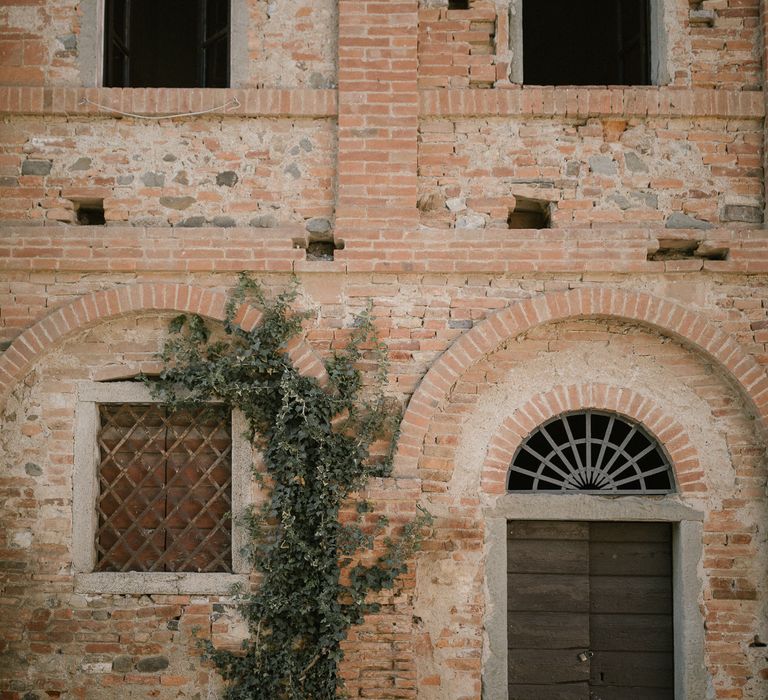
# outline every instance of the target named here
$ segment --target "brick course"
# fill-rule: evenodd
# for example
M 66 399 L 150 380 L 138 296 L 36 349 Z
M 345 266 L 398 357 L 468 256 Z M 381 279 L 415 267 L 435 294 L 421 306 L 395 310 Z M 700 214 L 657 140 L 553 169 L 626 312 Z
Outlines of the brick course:
M 515 448 L 530 429 L 564 409 L 605 408 L 640 419 L 664 444 L 675 465 L 680 501 L 705 513 L 698 603 L 707 638 L 703 663 L 714 697 L 762 700 L 768 692 L 765 570 L 768 566 L 765 440 L 768 423 L 768 251 L 765 223 L 765 102 L 767 2 L 664 0 L 670 81 L 662 87 L 534 87 L 513 83 L 508 0 L 473 0 L 470 11 L 448 11 L 446 0 L 249 2 L 244 83 L 228 90 L 86 88 L 78 65 L 84 35 L 82 5 L 71 0 L 9 0 L 0 7 L 0 384 L 4 420 L 0 438 L 0 614 L 0 698 L 215 698 L 220 682 L 195 649 L 192 628 L 232 649 L 245 632 L 229 598 L 205 595 L 84 595 L 74 591 L 71 548 L 73 435 L 76 381 L 125 379 L 154 369 L 171 315 L 185 310 L 221 320 L 226 292 L 242 269 L 252 272 L 272 293 L 297 275 L 302 283 L 298 306 L 315 312 L 289 351 L 301 370 L 323 380 L 323 359 L 346 342 L 353 316 L 372 299 L 375 324 L 391 355 L 388 391 L 405 410 L 393 478 L 372 480 L 366 494 L 397 528 L 424 504 L 438 517 L 422 552 L 394 592 L 381 595 L 382 611 L 349 633 L 342 670 L 351 697 L 480 700 L 487 653 L 485 511 L 503 498 L 505 471 Z M 552 202 L 552 228 L 511 230 L 506 222 L 518 196 Z M 76 225 L 73 202 L 104 199 L 106 226 Z M 317 229 L 335 240 L 333 260 L 314 260 L 306 249 Z M 258 310 L 242 308 L 243 323 L 257 323 Z M 711 10 L 712 26 L 695 19 Z

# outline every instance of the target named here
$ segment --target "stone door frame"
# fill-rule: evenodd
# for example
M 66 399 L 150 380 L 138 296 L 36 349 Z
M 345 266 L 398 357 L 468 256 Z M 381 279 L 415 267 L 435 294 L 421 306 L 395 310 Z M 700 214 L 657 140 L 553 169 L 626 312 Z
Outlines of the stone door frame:
M 607 521 L 668 522 L 673 525 L 673 608 L 675 697 L 695 699 L 706 697 L 707 678 L 704 663 L 704 623 L 699 609 L 702 587 L 699 569 L 703 554 L 703 513 L 683 503 L 678 496 L 603 496 L 587 494 L 509 494 L 499 497 L 494 506 L 485 510 L 486 592 L 485 632 L 487 652 L 484 659 L 482 679 L 483 700 L 508 700 L 507 669 L 507 520 Z

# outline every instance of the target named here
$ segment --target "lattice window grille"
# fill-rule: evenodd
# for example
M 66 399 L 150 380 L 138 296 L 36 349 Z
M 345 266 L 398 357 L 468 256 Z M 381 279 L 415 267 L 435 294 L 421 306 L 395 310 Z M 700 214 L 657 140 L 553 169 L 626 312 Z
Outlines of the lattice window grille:
M 97 439 L 100 455 L 98 472 L 99 494 L 97 507 L 98 523 L 96 542 L 98 571 L 232 572 L 231 537 L 231 429 L 229 412 L 223 407 L 215 406 L 171 412 L 159 404 L 103 404 L 99 406 L 100 428 Z
M 518 449 L 511 463 L 508 480 L 508 490 L 515 492 L 548 491 L 572 492 L 661 494 L 674 491 L 674 476 L 670 461 L 662 447 L 641 425 L 617 414 L 593 410 L 587 410 L 560 415 L 542 424 L 527 437 Z

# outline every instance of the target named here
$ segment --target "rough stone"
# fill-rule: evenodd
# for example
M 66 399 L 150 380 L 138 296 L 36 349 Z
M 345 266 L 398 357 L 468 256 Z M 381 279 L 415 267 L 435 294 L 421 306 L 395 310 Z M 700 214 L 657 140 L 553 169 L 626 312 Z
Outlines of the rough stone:
M 456 196 L 455 198 L 450 198 L 445 201 L 445 205 L 448 210 L 452 212 L 456 212 L 465 211 L 467 208 L 465 200 Z
M 609 156 L 601 156 L 593 156 L 589 158 L 590 170 L 595 173 L 610 176 L 615 175 L 617 171 L 615 161 Z
M 165 175 L 160 173 L 152 172 L 146 172 L 141 176 L 141 180 L 143 184 L 147 187 L 163 187 L 165 183 Z
M 267 214 L 256 217 L 250 220 L 249 225 L 253 227 L 260 228 L 273 228 L 278 226 L 278 222 L 275 216 Z
M 239 178 L 236 172 L 232 171 L 225 171 L 217 174 L 216 179 L 216 184 L 219 186 L 232 187 L 238 182 Z
M 332 241 L 333 237 L 331 223 L 328 219 L 322 218 L 312 218 L 306 224 L 306 229 L 310 235 L 311 241 Z
M 134 175 L 121 175 L 117 177 L 117 184 L 121 186 L 126 186 L 132 184 L 134 180 Z
M 456 218 L 456 229 L 470 229 L 485 228 L 485 219 L 482 215 L 476 214 L 470 214 Z
M 625 164 L 627 169 L 632 172 L 642 173 L 646 173 L 649 171 L 646 163 L 634 152 L 627 152 L 624 156 Z
M 141 659 L 136 665 L 137 672 L 146 673 L 156 673 L 169 667 L 169 659 L 165 656 L 154 656 Z
M 196 228 L 205 226 L 208 223 L 206 218 L 202 216 L 194 216 L 184 219 L 176 225 L 180 227 L 191 228 Z
M 227 228 L 236 227 L 236 221 L 233 217 L 229 216 L 214 216 L 211 223 L 216 227 Z
M 680 212 L 673 212 L 668 218 L 665 224 L 666 228 L 671 229 L 698 229 L 705 230 L 713 228 L 713 224 L 695 218 Z
M 728 222 L 763 223 L 763 212 L 761 208 L 755 206 L 737 205 L 726 205 L 721 209 L 720 216 L 721 221 Z
M 177 156 L 173 154 L 169 153 L 163 156 L 163 161 L 168 162 L 174 162 L 177 160 Z
M 77 51 L 77 35 L 73 34 L 65 34 L 67 35 L 58 36 L 57 39 L 62 45 L 66 51 Z
M 52 168 L 52 162 L 47 160 L 38 160 L 28 159 L 23 162 L 21 172 L 22 175 L 42 176 L 47 176 L 50 172 Z
M 312 151 L 314 146 L 311 140 L 307 137 L 303 137 L 300 141 L 300 145 L 301 149 L 308 153 Z
M 566 166 L 565 173 L 567 177 L 578 177 L 580 173 L 581 167 L 581 163 L 574 161 L 569 161 Z
M 161 205 L 167 208 L 178 210 L 183 210 L 195 203 L 196 199 L 190 196 L 167 196 L 163 197 L 160 197 L 159 201 Z
M 42 475 L 43 471 L 41 466 L 32 462 L 27 462 L 24 467 L 26 474 L 30 476 L 38 476 Z
M 70 166 L 69 171 L 77 171 L 90 170 L 92 163 L 92 159 L 87 157 L 80 157 Z
M 114 658 L 112 662 L 112 670 L 116 673 L 120 673 L 122 674 L 130 672 L 134 666 L 132 658 L 126 655 L 122 655 Z
M 290 175 L 295 179 L 299 179 L 301 176 L 301 172 L 298 166 L 294 162 L 285 168 L 284 172 Z

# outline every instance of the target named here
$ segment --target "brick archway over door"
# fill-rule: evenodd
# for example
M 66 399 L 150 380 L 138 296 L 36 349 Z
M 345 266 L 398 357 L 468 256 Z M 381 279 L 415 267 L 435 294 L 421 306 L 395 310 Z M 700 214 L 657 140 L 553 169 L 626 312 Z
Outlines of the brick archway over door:
M 718 329 L 705 317 L 678 304 L 649 294 L 602 287 L 544 294 L 512 305 L 490 316 L 456 340 L 434 363 L 424 377 L 411 398 L 402 421 L 395 468 L 415 469 L 429 425 L 439 405 L 448 395 L 453 385 L 469 367 L 494 350 L 503 342 L 541 324 L 573 318 L 604 316 L 639 322 L 679 340 L 710 358 L 736 383 L 759 417 L 764 431 L 768 430 L 768 379 L 764 370 L 732 337 Z
M 0 405 L 14 386 L 46 351 L 73 334 L 102 322 L 133 313 L 161 311 L 197 314 L 201 316 L 220 321 L 224 319 L 228 294 L 185 284 L 142 283 L 117 287 L 84 295 L 57 309 L 19 335 L 0 358 Z M 302 338 L 294 338 L 286 349 L 297 369 L 306 376 L 314 376 L 322 383 L 327 377 L 324 364 L 315 351 Z M 246 330 L 255 327 L 261 319 L 261 311 L 244 303 L 238 311 L 236 319 Z
M 586 384 L 560 385 L 545 393 L 537 395 L 504 419 L 489 443 L 481 477 L 481 487 L 484 494 L 497 495 L 506 493 L 506 483 L 511 462 L 519 446 L 528 435 L 544 422 L 561 413 L 589 409 L 599 409 L 617 413 L 643 424 L 664 447 L 672 463 L 679 492 L 685 495 L 706 495 L 707 487 L 697 451 L 681 424 L 649 398 L 629 389 L 600 383 Z

